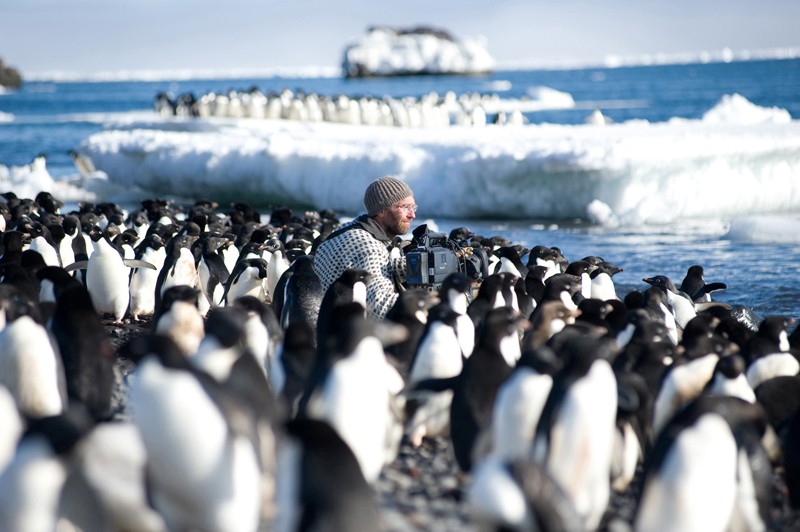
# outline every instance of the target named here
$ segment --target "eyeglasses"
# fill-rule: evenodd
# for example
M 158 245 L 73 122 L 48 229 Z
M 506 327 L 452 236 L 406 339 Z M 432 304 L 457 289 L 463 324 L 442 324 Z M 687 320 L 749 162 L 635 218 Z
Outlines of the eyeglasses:
M 416 213 L 418 206 L 415 204 L 406 204 L 404 205 L 395 205 L 395 207 L 408 213 Z

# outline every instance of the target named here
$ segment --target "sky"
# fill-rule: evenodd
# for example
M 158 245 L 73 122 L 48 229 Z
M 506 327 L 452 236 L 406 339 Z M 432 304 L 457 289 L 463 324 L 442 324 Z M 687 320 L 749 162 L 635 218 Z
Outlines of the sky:
M 800 2 L 796 0 L 603 0 L 447 0 L 412 0 L 385 2 L 358 0 L 312 1 L 260 0 L 1 0 L 0 5 L 0 57 L 26 74 L 58 71 L 88 74 L 100 72 L 186 69 L 193 70 L 259 70 L 316 66 L 339 67 L 344 47 L 359 38 L 370 25 L 412 26 L 429 25 L 447 30 L 457 37 L 483 35 L 499 67 L 513 65 L 599 64 L 608 56 L 628 57 L 718 51 L 727 48 L 735 52 L 800 47 Z

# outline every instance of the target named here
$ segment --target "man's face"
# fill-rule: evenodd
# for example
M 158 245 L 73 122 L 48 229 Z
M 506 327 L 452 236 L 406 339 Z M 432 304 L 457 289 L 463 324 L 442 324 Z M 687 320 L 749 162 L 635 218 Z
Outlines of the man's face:
M 387 234 L 391 237 L 402 235 L 409 232 L 412 220 L 416 218 L 415 214 L 416 206 L 413 196 L 408 196 L 375 216 L 375 220 L 383 227 Z

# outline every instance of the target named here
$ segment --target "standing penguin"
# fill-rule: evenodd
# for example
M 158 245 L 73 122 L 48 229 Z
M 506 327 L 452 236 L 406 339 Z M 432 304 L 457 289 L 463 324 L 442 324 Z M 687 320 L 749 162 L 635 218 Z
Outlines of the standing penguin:
M 166 290 L 152 319 L 151 328 L 154 333 L 169 337 L 178 347 L 185 356 L 193 356 L 205 335 L 203 318 L 198 307 L 199 290 L 185 285 L 172 286 Z
M 200 259 L 197 266 L 198 284 L 207 303 L 210 308 L 215 308 L 222 305 L 225 288 L 229 275 L 224 259 L 219 251 L 229 242 L 223 237 L 209 234 L 202 237 L 202 249 Z
M 672 281 L 666 276 L 658 275 L 650 278 L 643 278 L 643 281 L 659 289 L 665 293 L 669 306 L 673 313 L 676 322 L 679 328 L 683 329 L 692 318 L 698 314 L 693 300 L 685 293 L 678 290 Z
M 344 271 L 337 280 L 332 283 L 325 292 L 320 304 L 319 317 L 317 321 L 317 348 L 323 350 L 328 348 L 329 333 L 332 316 L 338 306 L 351 303 L 359 303 L 366 311 L 367 305 L 367 285 L 373 276 L 365 270 L 349 268 Z
M 350 448 L 330 425 L 323 421 L 304 418 L 291 421 L 286 425 L 286 436 L 279 447 L 278 460 L 276 505 L 280 508 L 275 524 L 275 532 L 293 532 L 297 530 L 314 530 L 324 528 L 353 532 L 371 532 L 383 528 L 372 489 L 362 474 L 358 461 Z
M 155 313 L 156 289 L 158 277 L 166 258 L 166 250 L 162 239 L 157 233 L 151 233 L 145 237 L 141 244 L 135 249 L 135 258 L 152 264 L 157 269 L 141 268 L 132 268 L 129 285 L 130 297 L 130 313 L 133 319 L 137 320 L 142 316 L 151 316 Z
M 92 240 L 93 252 L 86 263 L 76 262 L 68 270 L 86 267 L 86 284 L 96 310 L 101 314 L 105 313 L 111 315 L 117 323 L 121 322 L 129 306 L 130 295 L 128 285 L 129 272 L 128 267 L 133 266 L 155 268 L 153 265 L 140 261 L 125 262 L 118 249 L 110 243 L 99 227 L 94 226 L 89 233 Z
M 394 459 L 402 435 L 396 395 L 402 387 L 402 380 L 386 359 L 382 344 L 402 340 L 406 333 L 398 326 L 386 327 L 385 322 L 374 322 L 365 318 L 361 304 L 351 303 L 339 307 L 335 322 L 331 324 L 336 340 L 327 353 L 327 371 L 320 371 L 309 384 L 308 398 L 305 408 L 301 407 L 301 414 L 328 421 L 350 447 L 357 458 L 367 483 L 375 483 L 384 465 Z
M 267 302 L 267 294 L 266 283 L 268 263 L 262 258 L 240 258 L 230 275 L 226 284 L 223 299 L 224 304 L 230 304 L 239 297 L 248 296 L 253 296 L 262 301 Z
M 768 530 L 771 524 L 770 515 L 773 472 L 763 441 L 768 426 L 761 408 L 738 398 L 705 396 L 700 398 L 675 417 L 658 439 L 645 467 L 645 476 L 634 522 L 635 529 L 653 531 L 716 530 Z
M 279 301 L 281 302 L 279 317 L 282 328 L 287 330 L 290 325 L 301 323 L 307 326 L 309 330 L 316 331 L 319 314 L 324 294 L 319 278 L 313 269 L 314 255 L 298 257 L 283 275 L 280 283 L 275 286 L 282 289 L 282 293 L 273 294 L 273 307 Z M 316 346 L 316 334 L 314 334 L 312 345 Z
M 409 386 L 427 379 L 445 379 L 458 376 L 462 372 L 464 356 L 457 338 L 457 314 L 446 305 L 433 307 L 410 368 L 407 381 Z M 432 437 L 446 434 L 449 426 L 449 410 L 453 395 L 452 390 L 445 390 L 423 397 L 409 399 L 406 404 L 408 421 L 406 431 L 413 447 L 421 446 L 423 437 Z
M 193 369 L 174 343 L 163 337 L 153 335 L 139 338 L 131 348 L 138 351 L 138 374 L 130 389 L 130 404 L 134 422 L 141 433 L 148 457 L 147 469 L 153 507 L 161 514 L 169 530 L 206 529 L 237 531 L 255 531 L 258 527 L 262 501 L 261 470 L 256 443 L 256 422 L 252 413 L 256 406 L 249 404 L 226 383 L 218 383 L 208 376 Z
M 474 450 L 479 434 L 488 428 L 497 392 L 500 386 L 512 372 L 512 363 L 519 352 L 519 332 L 527 326 L 528 322 L 516 312 L 507 307 L 499 307 L 488 312 L 478 333 L 477 342 L 472 355 L 464 364 L 463 370 L 456 380 L 450 413 L 450 436 L 455 457 L 462 471 L 468 471 L 472 468 Z
M 603 261 L 598 264 L 596 269 L 589 274 L 591 281 L 591 298 L 604 301 L 613 300 L 619 300 L 612 277 L 624 270 L 609 261 Z
M 7 325 L 0 333 L 0 384 L 5 386 L 14 398 L 20 411 L 28 417 L 41 417 L 58 415 L 64 411 L 67 403 L 67 398 L 64 372 L 57 346 L 53 345 L 46 329 L 27 315 L 22 315 Z
M 194 235 L 185 234 L 176 236 L 170 239 L 166 246 L 166 258 L 159 274 L 155 289 L 156 307 L 160 305 L 161 299 L 166 291 L 172 286 L 184 286 L 197 287 L 198 278 L 195 257 L 192 251 L 192 244 L 197 239 Z
M 728 287 L 723 283 L 718 282 L 712 283 L 706 283 L 704 277 L 704 268 L 700 265 L 693 265 L 688 268 L 686 275 L 678 289 L 678 290 L 685 293 L 690 296 L 695 303 L 705 303 L 711 301 L 711 293 L 715 291 L 724 290 Z
M 597 528 L 609 502 L 611 489 L 610 482 L 612 458 L 615 440 L 617 405 L 617 389 L 616 378 L 609 362 L 612 353 L 610 340 L 604 340 L 581 334 L 566 339 L 558 353 L 564 360 L 564 367 L 554 378 L 553 387 L 541 416 L 534 444 L 534 458 L 543 464 L 556 483 L 565 491 L 583 522 L 585 531 Z
M 86 288 L 82 284 L 63 269 L 56 267 L 47 267 L 39 272 L 40 279 L 53 282 L 56 299 L 55 309 L 49 323 L 50 329 L 55 337 L 64 366 L 68 396 L 82 402 L 95 420 L 101 421 L 110 419 L 112 412 L 112 394 L 115 382 L 114 371 L 116 356 L 111 340 L 94 308 L 91 298 Z

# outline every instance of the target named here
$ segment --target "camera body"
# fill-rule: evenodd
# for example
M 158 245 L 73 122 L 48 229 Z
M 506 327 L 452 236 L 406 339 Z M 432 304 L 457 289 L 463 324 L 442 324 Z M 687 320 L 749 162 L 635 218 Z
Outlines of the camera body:
M 473 282 L 478 282 L 488 275 L 488 257 L 483 249 L 473 250 L 471 254 L 464 253 L 466 246 L 448 238 L 447 234 L 428 231 L 426 227 L 421 230 L 419 234 L 415 234 L 414 243 L 405 254 L 406 260 L 406 283 L 411 286 L 433 289 L 438 289 L 447 277 L 452 273 L 459 272 L 465 273 Z

